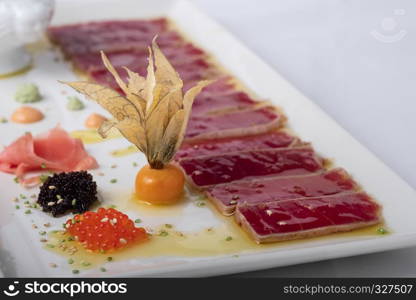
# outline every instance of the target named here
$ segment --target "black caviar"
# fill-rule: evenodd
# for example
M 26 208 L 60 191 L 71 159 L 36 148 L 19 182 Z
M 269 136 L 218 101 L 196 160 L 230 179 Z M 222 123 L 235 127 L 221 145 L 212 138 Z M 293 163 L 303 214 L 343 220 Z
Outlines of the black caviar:
M 37 203 L 42 207 L 44 212 L 51 212 L 54 217 L 63 214 L 68 211 L 72 211 L 75 213 L 82 213 L 88 210 L 91 204 L 97 201 L 97 185 L 93 180 L 92 175 L 85 171 L 80 171 L 76 172 L 60 173 L 48 177 L 41 187 Z

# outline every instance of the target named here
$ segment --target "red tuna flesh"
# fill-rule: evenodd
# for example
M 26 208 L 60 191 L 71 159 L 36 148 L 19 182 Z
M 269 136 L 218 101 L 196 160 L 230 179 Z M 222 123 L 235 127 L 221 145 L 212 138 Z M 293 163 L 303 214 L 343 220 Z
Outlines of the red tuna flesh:
M 247 94 L 243 92 L 239 91 L 234 91 L 226 94 L 222 93 L 220 94 L 204 92 L 203 90 L 196 98 L 193 104 L 192 109 L 192 115 L 198 115 L 220 111 L 233 110 L 246 108 L 252 106 L 258 102 L 252 98 Z
M 297 146 L 301 143 L 298 138 L 290 135 L 283 131 L 273 131 L 267 133 L 256 135 L 231 138 L 217 139 L 206 140 L 199 143 L 186 143 L 182 145 L 175 156 L 175 160 L 179 160 L 185 158 L 190 158 L 207 155 L 215 155 L 232 152 L 241 151 L 264 149 L 283 148 L 293 146 Z
M 382 208 L 365 193 L 362 192 L 358 193 L 350 193 L 319 197 L 294 199 L 290 200 L 256 203 L 244 203 L 237 205 L 235 216 L 237 221 L 256 242 L 262 243 L 311 237 L 333 233 L 347 231 L 376 224 L 381 221 L 380 212 Z
M 140 49 L 106 53 L 107 57 L 115 68 L 129 67 L 130 70 L 138 67 L 146 67 L 148 63 L 148 57 L 149 53 L 147 47 Z M 179 47 L 173 47 L 169 45 L 160 48 L 162 51 L 172 64 L 177 65 L 183 65 L 194 61 L 201 58 L 205 55 L 203 51 L 189 43 Z M 88 72 L 93 71 L 99 71 L 106 70 L 99 53 L 91 52 L 72 56 L 72 61 L 77 68 Z
M 263 133 L 279 127 L 283 125 L 285 119 L 283 115 L 279 114 L 273 107 L 261 107 L 223 114 L 213 115 L 201 115 L 195 116 L 191 115 L 185 135 L 185 139 L 189 142 L 194 142 L 200 140 L 219 138 L 234 137 L 251 135 Z
M 264 178 L 260 178 L 252 180 L 241 180 L 209 187 L 205 190 L 208 196 L 224 215 L 233 215 L 237 203 L 256 203 L 287 200 L 289 199 L 302 198 L 332 195 L 348 191 L 357 190 L 357 185 L 344 169 L 335 169 L 322 173 L 284 177 Z
M 178 34 L 171 31 L 167 31 L 167 23 L 166 18 L 146 21 L 141 20 L 127 21 L 116 21 L 94 22 L 54 27 L 49 27 L 48 34 L 52 41 L 61 46 L 64 52 L 69 56 L 92 52 L 98 52 L 102 50 L 106 52 L 121 51 L 142 48 L 146 49 L 155 35 L 164 36 L 159 43 L 164 44 L 168 41 L 171 43 L 174 40 L 180 39 Z
M 242 179 L 248 179 L 258 177 L 274 176 L 278 175 L 282 176 L 313 173 L 323 169 L 323 161 L 315 153 L 311 147 L 300 147 L 298 148 L 287 148 L 267 150 L 257 150 L 217 155 L 199 157 L 187 159 L 182 159 L 178 163 L 188 177 L 191 183 L 198 187 L 213 185 L 229 182 Z

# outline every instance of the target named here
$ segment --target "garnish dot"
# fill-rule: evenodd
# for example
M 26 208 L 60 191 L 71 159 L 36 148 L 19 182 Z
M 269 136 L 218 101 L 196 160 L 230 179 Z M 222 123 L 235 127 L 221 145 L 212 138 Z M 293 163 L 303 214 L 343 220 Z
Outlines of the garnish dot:
M 82 262 L 82 264 L 81 262 L 82 266 L 87 267 L 91 265 L 91 263 L 87 262 Z
M 168 232 L 164 230 L 163 230 L 158 234 L 163 237 L 164 237 L 168 236 Z
M 378 233 L 383 235 L 388 233 L 388 232 L 385 228 L 381 227 L 377 229 L 377 231 Z

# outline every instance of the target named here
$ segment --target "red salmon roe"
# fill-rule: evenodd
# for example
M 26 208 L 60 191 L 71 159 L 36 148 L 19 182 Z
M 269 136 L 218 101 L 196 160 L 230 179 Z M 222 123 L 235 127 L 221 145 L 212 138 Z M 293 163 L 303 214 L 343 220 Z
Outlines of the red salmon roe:
M 73 218 L 68 220 L 65 225 L 66 231 L 85 247 L 87 249 L 95 252 L 112 251 L 125 247 L 139 241 L 147 239 L 147 232 L 142 228 L 135 227 L 134 222 L 128 218 L 128 216 L 112 208 L 107 209 L 103 208 L 99 208 L 97 212 L 93 212 L 89 211 L 82 214 L 77 215 Z

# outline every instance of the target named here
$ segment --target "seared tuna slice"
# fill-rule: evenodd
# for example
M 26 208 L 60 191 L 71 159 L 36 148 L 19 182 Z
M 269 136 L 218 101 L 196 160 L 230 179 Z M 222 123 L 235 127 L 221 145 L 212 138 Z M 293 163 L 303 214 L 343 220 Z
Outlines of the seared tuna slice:
M 265 202 L 259 203 L 249 203 L 245 202 L 237 205 L 235 216 L 237 221 L 250 236 L 258 243 L 263 243 L 297 239 L 318 236 L 338 232 L 343 232 L 376 224 L 381 222 L 381 208 L 368 194 L 361 192 L 345 193 L 335 195 L 309 198 L 303 198 L 280 201 Z
M 310 146 L 295 148 L 287 148 L 238 152 L 208 156 L 204 156 L 193 158 L 179 160 L 179 164 L 187 175 L 190 183 L 197 187 L 201 187 L 234 181 L 236 180 L 279 175 L 281 176 L 305 174 L 317 172 L 323 169 L 323 160 L 317 156 Z
M 280 127 L 284 124 L 285 118 L 281 113 L 277 112 L 274 107 L 256 107 L 249 109 L 232 112 L 228 113 L 211 115 L 199 115 L 195 116 L 191 115 L 185 135 L 185 140 L 188 142 L 194 142 L 209 139 L 233 137 L 246 136 L 264 133 Z
M 235 90 L 227 93 L 218 93 L 206 91 L 203 91 L 196 97 L 192 107 L 192 115 L 196 116 L 197 115 L 225 111 L 230 111 L 247 108 L 257 103 L 257 101 L 250 97 L 247 93 L 240 91 Z
M 286 177 L 258 178 L 251 180 L 241 180 L 209 187 L 205 190 L 207 195 L 224 215 L 233 215 L 237 203 L 256 203 L 276 201 L 281 201 L 290 199 L 314 197 L 332 195 L 348 191 L 353 191 L 358 189 L 357 185 L 344 169 L 335 169 L 327 172 L 320 172 L 312 174 L 291 176 Z
M 175 156 L 175 160 L 179 160 L 183 158 L 190 158 L 207 155 L 215 155 L 232 152 L 241 151 L 266 149 L 281 148 L 297 146 L 301 145 L 300 140 L 296 137 L 290 135 L 284 131 L 272 131 L 264 134 L 242 137 L 206 140 L 198 143 L 187 143 L 183 144 Z

